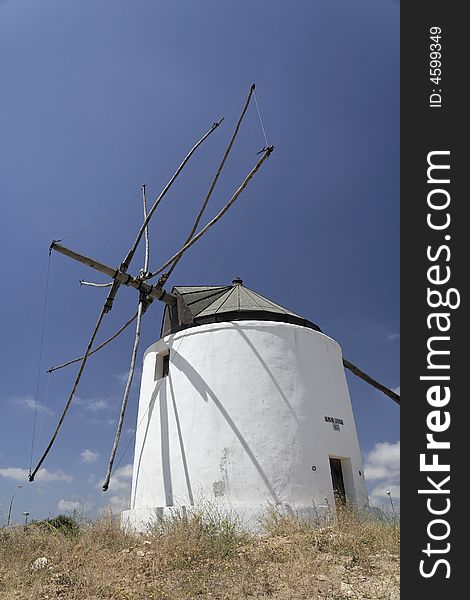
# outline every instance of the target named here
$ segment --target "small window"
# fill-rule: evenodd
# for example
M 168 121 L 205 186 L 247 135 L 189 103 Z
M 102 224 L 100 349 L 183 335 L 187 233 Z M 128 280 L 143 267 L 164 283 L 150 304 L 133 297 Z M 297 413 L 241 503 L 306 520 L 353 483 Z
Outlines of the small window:
M 163 356 L 162 367 L 162 377 L 168 376 L 169 372 L 169 353 L 168 353 Z
M 170 358 L 169 351 L 163 353 L 157 354 L 156 358 L 155 369 L 155 380 L 161 379 L 169 375 L 169 368 Z

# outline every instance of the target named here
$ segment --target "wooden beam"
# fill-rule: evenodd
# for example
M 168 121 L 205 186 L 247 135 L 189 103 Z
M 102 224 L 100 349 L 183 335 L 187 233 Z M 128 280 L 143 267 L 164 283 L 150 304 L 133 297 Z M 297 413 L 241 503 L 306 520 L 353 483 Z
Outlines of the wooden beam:
M 90 339 L 84 355 L 81 360 L 81 364 L 73 387 L 59 421 L 49 443 L 34 470 L 30 473 L 28 478 L 30 482 L 34 481 L 35 476 L 48 454 L 56 438 L 73 399 L 91 351 L 92 346 L 106 312 L 106 305 L 104 305 L 101 311 L 97 322 Z
M 200 209 L 193 226 L 183 245 L 189 242 L 192 238 L 196 231 L 200 221 L 204 213 L 210 198 L 217 183 L 219 177 L 223 169 L 241 125 L 243 119 L 247 110 L 256 85 L 252 84 L 247 98 L 241 114 L 236 125 L 233 135 L 227 147 L 217 171 L 214 177 L 205 199 Z M 173 263 L 168 271 L 165 275 L 165 281 L 168 279 L 180 260 L 182 255 L 180 255 Z
M 139 300 L 137 316 L 136 329 L 129 371 L 123 396 L 119 418 L 112 449 L 110 455 L 106 476 L 102 487 L 103 491 L 107 491 L 109 486 L 111 476 L 112 476 L 114 462 L 122 430 L 127 405 L 134 375 L 135 372 L 136 358 L 140 340 L 141 330 L 141 322 L 142 316 L 145 311 L 144 301 L 141 295 Z M 144 265 L 141 273 L 147 273 L 149 260 L 149 241 L 148 226 L 145 227 L 145 250 Z M 143 184 L 142 189 L 143 211 L 144 223 L 147 217 L 147 206 L 145 188 Z
M 195 145 L 191 149 L 181 163 L 174 174 L 160 194 L 154 202 L 142 224 L 135 241 L 132 247 L 129 251 L 122 264 L 120 270 L 126 272 L 135 253 L 142 236 L 146 230 L 149 222 L 156 209 L 182 170 L 196 150 L 223 121 L 225 117 L 223 117 L 218 121 L 213 123 L 211 127 Z
M 139 278 L 135 278 L 126 273 L 122 273 L 119 269 L 115 269 L 104 264 L 94 259 L 67 248 L 56 242 L 51 243 L 51 249 L 90 267 L 110 277 L 119 284 L 125 285 L 142 291 L 152 298 L 163 302 L 170 305 L 176 305 L 176 297 L 162 289 L 158 289 L 154 286 L 148 284 L 144 282 Z
M 99 345 L 90 351 L 89 356 L 94 354 L 116 338 L 137 318 L 137 311 L 118 331 Z M 73 359 L 59 365 L 51 367 L 47 370 L 48 374 L 80 361 L 83 360 L 83 356 Z
M 189 241 L 174 255 L 168 260 L 156 271 L 145 276 L 145 279 L 150 279 L 161 273 L 184 253 L 188 249 L 196 242 L 215 224 L 219 221 L 230 208 L 237 199 L 264 162 L 274 150 L 274 146 L 270 146 L 265 150 L 263 155 L 233 195 L 229 201 L 212 220 L 208 222 L 204 228 Z
M 389 397 L 393 400 L 398 404 L 400 404 L 400 396 L 395 392 L 391 390 L 385 386 L 381 384 L 361 370 L 350 362 L 343 358 L 343 363 L 344 367 L 348 369 L 357 376 Z

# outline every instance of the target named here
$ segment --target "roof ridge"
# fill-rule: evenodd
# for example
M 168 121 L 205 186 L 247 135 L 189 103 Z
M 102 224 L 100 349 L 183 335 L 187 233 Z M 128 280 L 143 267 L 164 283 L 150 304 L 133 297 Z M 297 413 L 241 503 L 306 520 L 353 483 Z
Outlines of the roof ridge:
M 218 313 L 224 304 L 225 304 L 232 294 L 234 290 L 234 288 L 233 286 L 231 290 L 227 292 L 226 297 L 222 303 L 218 307 L 215 311 L 215 313 Z M 220 299 L 224 296 L 222 296 L 218 299 Z M 209 305 L 207 308 L 208 308 L 211 306 Z
M 261 310 L 265 310 L 262 306 L 257 300 L 255 296 L 252 294 L 256 294 L 256 292 L 254 292 L 248 288 L 245 288 L 247 295 L 249 295 L 254 301 L 256 305 L 260 307 Z
M 219 288 L 218 291 L 213 291 L 213 293 L 209 294 L 203 298 L 207 300 L 214 296 L 214 302 L 219 298 L 225 294 L 228 290 L 223 290 L 223 288 Z M 188 306 L 190 306 L 197 303 L 201 301 L 200 297 L 199 299 L 192 300 L 194 301 L 188 302 L 187 301 Z M 184 296 L 183 294 L 180 295 Z M 198 292 L 193 292 L 196 293 Z
M 296 316 L 300 316 L 301 315 L 297 315 L 292 311 L 291 311 L 285 307 L 263 296 L 257 292 L 253 290 L 249 290 L 251 293 L 262 299 L 266 301 L 274 307 L 281 309 L 287 313 L 292 314 L 296 315 Z
M 191 289 L 195 291 L 199 290 L 200 291 L 204 291 L 204 290 L 208 291 L 213 290 L 228 289 L 234 286 L 230 285 L 226 285 L 214 286 L 210 285 L 212 286 L 173 286 L 173 290 L 186 289 Z M 188 293 L 192 293 L 190 292 L 185 292 Z

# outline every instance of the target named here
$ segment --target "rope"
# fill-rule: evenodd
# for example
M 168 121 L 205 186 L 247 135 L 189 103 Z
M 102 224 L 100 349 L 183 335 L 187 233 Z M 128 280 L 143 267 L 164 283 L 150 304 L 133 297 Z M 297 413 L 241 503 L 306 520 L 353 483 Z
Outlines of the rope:
M 107 312 L 107 302 L 105 302 L 99 316 L 85 353 L 82 359 L 81 365 L 73 387 L 58 423 L 50 441 L 34 470 L 30 473 L 29 478 L 30 482 L 34 481 L 34 477 L 44 461 L 50 450 L 54 442 L 61 427 L 67 412 L 73 399 L 85 367 L 93 343 L 102 321 Z
M 109 218 L 113 217 L 115 215 L 125 208 L 132 204 L 133 205 L 135 204 L 135 200 L 138 196 L 138 192 L 130 198 L 121 204 L 117 207 L 107 212 L 103 215 L 95 220 L 66 235 L 61 238 L 62 240 L 66 240 L 79 234 L 93 227 Z M 162 173 L 154 178 L 150 180 L 150 184 L 155 185 L 167 177 L 167 173 Z M 188 183 L 192 181 L 190 180 Z
M 117 332 L 98 346 L 90 351 L 89 356 L 93 355 L 95 353 L 112 341 L 126 329 L 137 317 L 137 311 Z M 81 357 L 74 359 L 60 365 L 56 366 L 52 366 L 47 372 L 52 374 L 52 372 L 70 365 L 83 360 L 83 355 Z
M 50 486 L 39 481 L 35 481 L 36 485 L 38 485 L 44 488 L 49 489 L 55 491 L 63 492 L 67 493 L 72 494 L 72 493 L 78 495 L 84 493 L 92 493 L 96 492 L 96 488 L 85 488 L 77 489 L 63 488 L 59 488 L 54 486 Z
M 51 378 L 47 377 L 46 380 L 46 389 L 44 395 L 43 406 L 46 407 L 42 412 L 42 416 L 39 420 L 39 424 L 36 429 L 37 430 L 36 437 L 39 443 L 42 434 L 44 423 L 48 409 L 48 401 L 50 392 Z
M 128 253 L 121 266 L 121 271 L 125 272 L 130 264 L 140 241 L 147 227 L 150 220 L 156 209 L 186 164 L 197 149 L 210 135 L 219 126 L 223 119 L 223 116 L 219 121 L 214 123 L 208 131 L 197 141 L 184 158 L 171 178 L 154 202 L 141 226 L 135 241 Z
M 216 256 L 214 259 L 214 265 L 217 267 L 216 272 L 225 264 L 228 251 L 233 247 L 234 241 L 240 230 L 233 226 L 225 237 Z M 242 224 L 252 197 L 252 191 L 247 191 L 243 198 L 239 203 L 238 208 L 238 222 Z
M 246 101 L 241 114 L 236 125 L 234 132 L 227 147 L 212 183 L 191 230 L 183 245 L 187 244 L 191 239 L 196 231 L 211 196 L 231 150 L 250 102 L 252 94 L 254 94 L 255 84 L 252 84 Z M 181 255 L 174 261 L 165 277 L 165 281 L 168 279 L 180 260 L 182 255 Z
M 130 205 L 134 204 L 137 194 L 134 194 L 133 196 L 115 208 L 107 212 L 103 215 L 74 231 L 62 237 L 61 240 L 67 240 L 77 235 L 94 227 L 100 223 L 116 215 L 121 211 Z M 235 114 L 237 102 L 235 100 L 225 115 L 229 118 Z M 164 179 L 167 175 L 162 173 L 163 174 L 158 175 L 150 181 L 150 185 L 155 185 Z M 196 177 L 188 180 L 187 185 L 205 179 L 205 177 Z M 264 134 L 264 128 L 262 122 L 258 104 L 255 97 L 256 106 L 261 124 Z M 267 146 L 268 144 L 265 133 L 264 135 Z
M 104 214 L 104 215 L 72 232 L 61 238 L 62 240 L 66 240 L 75 236 L 83 232 L 112 217 L 128 206 L 134 204 L 137 194 L 134 194 L 132 197 L 121 204 L 116 208 Z M 161 174 L 152 180 L 150 184 L 156 184 L 165 178 L 165 174 Z M 220 124 L 223 118 L 212 126 L 210 133 Z M 205 140 L 207 135 L 192 149 L 191 153 L 195 150 L 197 146 Z
M 74 237 L 80 233 L 94 227 L 107 219 L 112 217 L 124 208 L 134 202 L 137 196 L 136 195 L 125 202 L 96 220 L 67 235 L 61 237 L 61 241 L 67 240 L 70 238 Z M 195 175 L 184 180 L 180 185 L 184 189 L 191 187 L 200 182 L 208 180 L 208 175 Z M 232 171 L 246 159 L 242 158 L 231 162 L 230 166 L 225 166 L 225 171 Z M 155 185 L 165 179 L 166 175 L 158 175 L 158 176 L 150 180 L 150 184 L 145 187 L 150 187 L 151 185 Z
M 66 240 L 75 236 L 93 227 L 99 223 L 113 216 L 135 201 L 136 193 L 133 197 L 121 204 L 116 208 L 106 213 L 102 216 L 86 225 L 61 238 L 62 240 Z
M 270 155 L 275 147 L 271 146 L 264 151 L 263 155 L 255 166 L 246 177 L 245 179 L 229 201 L 217 215 L 197 234 L 163 265 L 156 271 L 148 274 L 144 279 L 150 279 L 161 273 L 206 233 L 208 229 L 218 222 L 234 203 L 263 163 Z
M 255 93 L 253 93 L 254 98 L 257 111 L 262 131 L 265 141 L 265 147 L 267 148 L 269 145 L 264 126 L 259 107 Z
M 45 284 L 42 321 L 39 350 L 37 376 L 36 381 L 35 400 L 32 433 L 31 444 L 29 473 L 31 474 L 36 430 L 37 414 L 39 391 L 41 367 L 42 363 L 46 320 L 48 294 L 51 258 L 51 250 L 49 247 L 49 251 Z
M 134 440 L 136 436 L 137 431 L 146 415 L 148 411 L 148 407 L 142 418 L 139 422 L 135 432 L 133 433 L 124 450 L 121 456 L 116 464 L 113 469 L 111 474 L 111 478 L 115 473 L 117 469 L 118 469 L 128 450 L 131 444 Z

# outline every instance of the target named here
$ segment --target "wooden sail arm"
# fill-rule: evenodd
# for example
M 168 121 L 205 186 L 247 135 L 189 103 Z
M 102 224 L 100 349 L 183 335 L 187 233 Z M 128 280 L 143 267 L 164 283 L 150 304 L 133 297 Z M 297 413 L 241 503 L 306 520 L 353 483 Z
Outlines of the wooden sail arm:
M 109 486 L 111 476 L 112 476 L 114 462 L 122 430 L 127 405 L 134 375 L 135 372 L 136 358 L 140 340 L 141 330 L 141 319 L 145 310 L 142 296 L 139 301 L 137 316 L 136 330 L 133 349 L 131 359 L 127 380 L 123 396 L 119 418 L 114 441 L 109 460 L 107 472 L 102 487 L 103 491 L 107 491 Z M 144 265 L 142 270 L 145 274 L 148 270 L 149 258 L 149 251 L 150 247 L 149 240 L 148 226 L 145 227 L 145 250 Z M 146 193 L 145 184 L 142 187 L 144 223 L 148 215 L 147 208 Z
M 67 248 L 56 242 L 51 243 L 51 249 L 90 267 L 112 278 L 116 283 L 132 287 L 147 294 L 151 298 L 158 300 L 170 305 L 176 305 L 176 297 L 162 289 L 159 289 L 141 280 L 119 270 L 108 266 L 94 259 Z
M 217 182 L 232 148 L 244 117 L 248 108 L 250 101 L 255 89 L 255 84 L 251 85 L 249 93 L 242 111 L 235 128 L 234 132 L 226 149 L 220 164 L 210 186 L 209 190 L 201 207 L 192 228 L 183 245 L 187 244 L 192 238 L 195 233 L 217 183 Z M 181 254 L 173 263 L 168 271 L 165 275 L 165 279 L 169 278 L 182 256 Z
M 218 121 L 214 122 L 210 129 L 202 137 L 191 149 L 183 160 L 170 180 L 154 202 L 147 215 L 138 233 L 135 241 L 122 263 L 120 269 L 121 271 L 126 272 L 135 253 L 142 237 L 147 229 L 148 224 L 156 209 L 184 167 L 197 149 L 223 121 L 225 117 L 223 117 Z
M 137 318 L 138 314 L 137 311 L 121 328 L 110 337 L 96 347 L 91 349 L 89 356 L 91 356 L 100 350 L 115 339 L 117 337 Z M 50 367 L 46 372 L 50 373 L 75 363 L 79 362 L 83 360 L 83 356 L 79 357 L 58 365 Z
M 348 369 L 357 376 L 389 397 L 393 400 L 398 404 L 400 404 L 400 395 L 383 385 L 354 365 L 345 359 L 343 357 L 343 363 L 344 367 Z
M 79 280 L 79 283 L 82 287 L 82 285 L 92 287 L 103 288 L 112 286 L 112 282 L 103 283 L 91 282 L 84 280 Z
M 246 187 L 266 159 L 270 156 L 274 149 L 274 146 L 270 146 L 264 150 L 264 152 L 262 156 L 255 166 L 249 173 L 229 201 L 212 220 L 208 222 L 202 230 L 191 238 L 191 240 L 184 244 L 182 248 L 168 260 L 159 269 L 144 276 L 146 280 L 152 278 L 160 274 L 177 259 L 178 259 L 214 225 L 220 220 L 231 207 Z M 157 287 L 163 286 L 167 278 L 165 275 L 157 282 Z

